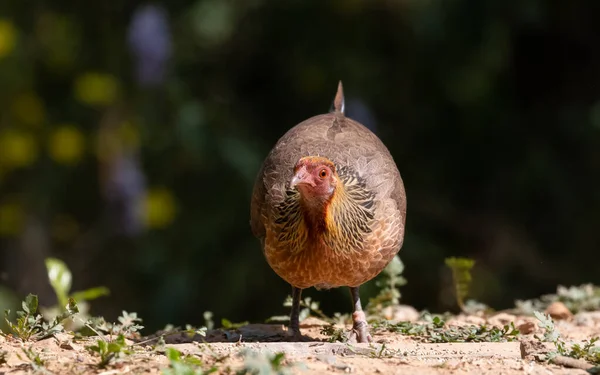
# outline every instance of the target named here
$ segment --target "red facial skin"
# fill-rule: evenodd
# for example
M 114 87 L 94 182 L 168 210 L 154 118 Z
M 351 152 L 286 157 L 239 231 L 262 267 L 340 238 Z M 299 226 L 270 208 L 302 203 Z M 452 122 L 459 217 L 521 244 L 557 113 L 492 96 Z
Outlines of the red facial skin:
M 329 161 L 321 160 L 321 158 L 302 158 L 297 164 L 294 170 L 294 175 L 289 187 L 298 189 L 305 203 L 325 203 L 332 197 L 337 181 L 334 171 L 334 167 Z

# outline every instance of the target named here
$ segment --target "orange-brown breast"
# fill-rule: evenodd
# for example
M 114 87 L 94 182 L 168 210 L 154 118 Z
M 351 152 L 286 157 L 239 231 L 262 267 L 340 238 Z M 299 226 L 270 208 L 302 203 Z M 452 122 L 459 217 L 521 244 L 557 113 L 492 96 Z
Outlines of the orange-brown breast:
M 318 287 L 357 286 L 375 277 L 387 264 L 399 250 L 403 243 L 406 214 L 406 197 L 402 180 L 392 157 L 387 149 L 375 135 L 362 125 L 339 114 L 324 114 L 307 120 L 291 129 L 278 141 L 265 160 L 257 177 L 253 193 L 251 212 L 251 225 L 254 235 L 260 239 L 266 259 L 275 272 L 287 282 L 299 288 Z M 339 245 L 337 250 L 331 248 L 331 241 L 328 246 L 323 238 L 311 239 L 304 224 L 282 234 L 282 224 L 277 216 L 277 209 L 288 199 L 290 182 L 294 172 L 294 167 L 299 159 L 308 156 L 326 157 L 338 167 L 347 167 L 362 179 L 367 190 L 374 195 L 373 219 L 370 225 L 370 232 L 361 237 L 361 247 Z
M 322 241 L 308 242 L 302 251 L 294 252 L 280 246 L 272 231 L 268 230 L 265 245 L 265 256 L 270 266 L 280 277 L 293 286 L 300 288 L 306 288 L 315 286 L 320 289 L 325 289 L 343 286 L 358 286 L 376 276 L 387 263 L 383 261 L 383 255 L 376 249 L 368 249 L 360 252 L 352 251 L 341 253 L 336 253 Z

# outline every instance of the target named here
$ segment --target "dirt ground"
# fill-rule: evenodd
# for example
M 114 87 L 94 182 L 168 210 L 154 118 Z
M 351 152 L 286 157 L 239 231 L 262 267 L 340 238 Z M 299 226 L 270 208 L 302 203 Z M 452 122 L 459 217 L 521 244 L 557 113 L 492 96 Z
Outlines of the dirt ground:
M 460 316 L 447 321 L 452 325 L 479 324 L 485 323 L 499 325 L 514 322 L 516 326 L 529 327 L 529 333 L 519 335 L 516 342 L 484 343 L 449 343 L 433 344 L 420 342 L 419 338 L 387 332 L 374 332 L 372 344 L 329 343 L 320 330 L 326 323 L 314 318 L 308 318 L 302 324 L 301 331 L 313 341 L 306 342 L 290 342 L 287 337 L 285 327 L 280 324 L 252 324 L 230 331 L 210 330 L 205 337 L 189 337 L 183 333 L 166 337 L 166 347 L 174 347 L 184 354 L 201 359 L 205 370 L 214 366 L 219 374 L 233 374 L 244 367 L 257 369 L 255 373 L 269 374 L 266 356 L 270 353 L 285 352 L 284 366 L 286 373 L 299 374 L 349 373 L 358 374 L 492 374 L 496 375 L 529 374 L 588 374 L 593 372 L 550 364 L 536 359 L 526 343 L 540 343 L 534 336 L 543 334 L 535 318 L 499 313 L 487 319 L 471 316 Z M 99 358 L 85 349 L 94 339 L 74 340 L 72 335 L 61 333 L 54 337 L 33 343 L 26 343 L 25 348 L 31 347 L 44 363 L 36 368 L 23 353 L 21 342 L 0 336 L 0 352 L 6 350 L 5 363 L 0 365 L 0 374 L 50 373 L 57 374 L 159 374 L 170 365 L 163 349 L 152 347 L 157 341 L 134 345 L 132 353 L 116 360 L 104 369 L 98 368 Z M 557 327 L 565 341 L 570 343 L 583 341 L 600 335 L 600 311 L 579 314 L 569 319 L 556 322 Z M 544 343 L 535 350 L 542 351 L 553 348 L 552 344 Z M 265 372 L 257 371 L 266 366 Z

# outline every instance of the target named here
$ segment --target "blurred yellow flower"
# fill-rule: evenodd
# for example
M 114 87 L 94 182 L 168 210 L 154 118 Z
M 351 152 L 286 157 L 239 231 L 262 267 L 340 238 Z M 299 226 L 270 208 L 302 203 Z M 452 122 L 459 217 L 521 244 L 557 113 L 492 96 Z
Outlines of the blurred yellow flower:
M 24 220 L 24 214 L 23 209 L 21 205 L 17 203 L 12 202 L 10 203 L 6 203 L 0 204 L 0 236 L 6 237 L 13 236 L 19 234 L 22 228 Z
M 38 155 L 38 151 L 36 142 L 31 134 L 12 130 L 8 130 L 0 134 L 0 163 L 7 167 L 25 167 L 34 163 Z
M 16 43 L 16 35 L 17 33 L 15 28 L 11 22 L 7 20 L 0 19 L 0 59 L 7 55 L 11 53 Z
M 49 140 L 49 153 L 51 158 L 57 163 L 64 164 L 73 165 L 80 161 L 84 153 L 85 147 L 85 138 L 81 131 L 72 125 L 62 125 L 51 133 Z
M 171 192 L 163 188 L 154 188 L 147 191 L 144 201 L 144 216 L 143 216 L 145 225 L 150 228 L 163 228 L 171 224 L 175 217 L 175 201 Z
M 44 105 L 38 96 L 33 93 L 25 93 L 17 96 L 12 103 L 12 111 L 16 120 L 27 125 L 39 125 L 44 121 L 45 113 Z
M 78 77 L 75 82 L 75 95 L 78 100 L 86 104 L 93 105 L 108 105 L 112 103 L 116 100 L 118 93 L 118 83 L 115 77 L 109 74 L 92 72 L 84 74 Z

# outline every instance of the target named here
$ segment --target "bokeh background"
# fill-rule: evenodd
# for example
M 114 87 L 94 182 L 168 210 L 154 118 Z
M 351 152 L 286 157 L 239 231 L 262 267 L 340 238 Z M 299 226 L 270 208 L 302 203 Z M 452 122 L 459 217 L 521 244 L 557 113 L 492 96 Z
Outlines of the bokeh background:
M 599 283 L 600 209 L 600 1 L 549 2 L 540 0 L 377 0 L 295 1 L 244 0 L 104 1 L 99 2 L 3 0 L 0 7 L 0 305 L 31 292 L 39 295 L 42 304 L 56 304 L 56 298 L 48 283 L 43 260 L 50 255 L 64 260 L 72 271 L 74 290 L 103 285 L 112 293 L 92 302 L 92 314 L 114 319 L 122 310 L 137 311 L 151 330 L 172 323 L 202 324 L 205 310 L 234 321 L 257 321 L 288 312 L 281 304 L 291 289 L 269 269 L 249 228 L 249 202 L 255 176 L 269 149 L 287 129 L 308 117 L 328 111 L 339 79 L 344 81 L 348 115 L 366 124 L 386 142 L 402 173 L 408 196 L 407 234 L 401 254 L 408 284 L 402 288 L 402 302 L 437 312 L 454 308 L 449 271 L 444 266 L 445 256 L 464 256 L 476 259 L 473 297 L 498 309 L 512 306 L 515 299 L 553 292 L 558 284 Z M 346 289 L 311 293 L 328 313 L 351 309 Z M 373 282 L 362 289 L 365 300 L 376 291 Z

